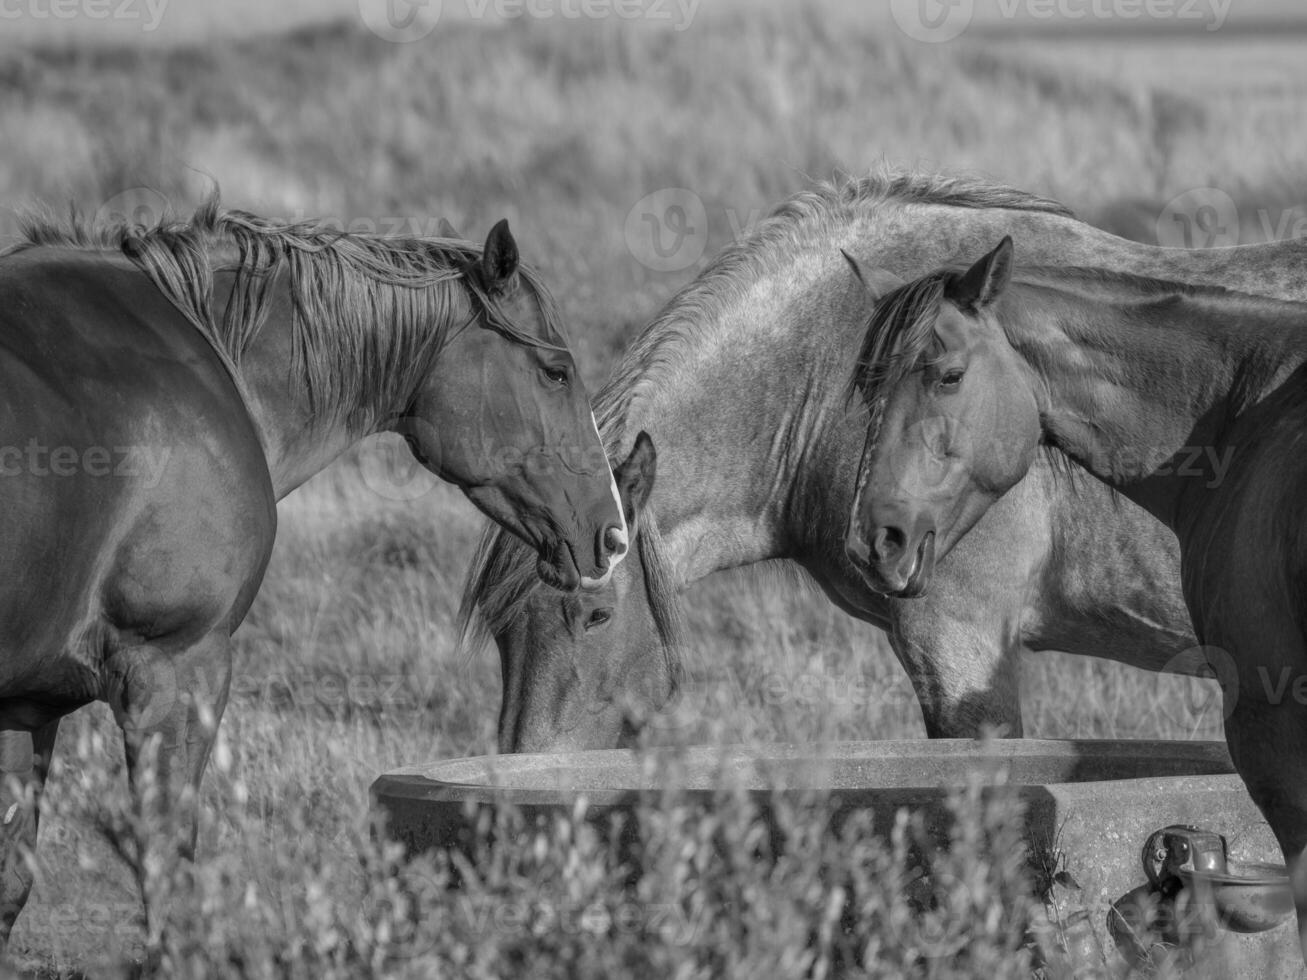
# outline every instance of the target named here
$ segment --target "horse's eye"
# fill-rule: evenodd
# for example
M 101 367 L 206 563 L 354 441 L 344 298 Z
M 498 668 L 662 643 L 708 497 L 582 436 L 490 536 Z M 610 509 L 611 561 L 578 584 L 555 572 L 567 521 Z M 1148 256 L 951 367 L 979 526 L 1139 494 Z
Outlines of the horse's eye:
M 543 370 L 545 376 L 551 383 L 562 386 L 566 386 L 569 381 L 569 375 L 565 368 L 545 366 Z
M 955 389 L 960 383 L 963 377 L 964 372 L 961 368 L 948 370 L 941 378 L 939 383 L 941 388 L 948 389 Z
M 592 611 L 587 619 L 584 628 L 588 631 L 606 623 L 611 619 L 611 610 L 604 608 L 597 608 Z

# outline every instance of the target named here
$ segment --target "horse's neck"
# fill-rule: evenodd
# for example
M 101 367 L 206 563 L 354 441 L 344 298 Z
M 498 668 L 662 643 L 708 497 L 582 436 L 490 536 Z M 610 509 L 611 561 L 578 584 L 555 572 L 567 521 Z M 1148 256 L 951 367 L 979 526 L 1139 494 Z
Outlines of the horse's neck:
M 794 557 L 810 548 L 805 538 L 818 526 L 807 505 L 814 486 L 828 478 L 831 449 L 844 443 L 830 438 L 828 429 L 847 411 L 842 388 L 867 300 L 835 246 L 797 257 L 781 274 L 761 278 L 715 322 L 697 326 L 685 349 L 666 359 L 638 387 L 624 418 L 628 443 L 641 428 L 649 432 L 658 451 L 657 476 L 650 505 L 659 522 L 665 554 L 679 588 L 715 571 L 779 557 Z
M 784 419 L 731 383 L 735 380 L 710 369 L 714 366 L 696 362 L 697 377 L 680 375 L 671 387 L 651 387 L 633 406 L 626 419 L 628 437 L 643 429 L 649 433 L 658 452 L 657 475 L 648 508 L 659 522 L 663 554 L 678 589 L 715 571 L 763 560 L 773 554 L 778 462 L 767 451 L 770 438 L 763 430 L 769 424 L 784 427 Z
M 1178 496 L 1196 484 L 1193 478 L 1219 479 L 1229 450 L 1227 435 L 1231 421 L 1266 396 L 1307 360 L 1307 308 L 1260 298 L 1194 294 L 1116 297 L 1097 286 L 1085 293 L 1044 286 L 1016 286 L 1000 302 L 997 313 L 1010 339 L 1030 366 L 1047 437 L 1052 443 L 1095 475 L 1171 523 Z
M 240 381 L 248 410 L 260 433 L 276 497 L 278 501 L 320 471 L 361 438 L 377 430 L 377 424 L 385 421 L 383 416 L 371 421 L 339 416 L 310 405 L 307 388 L 294 363 L 293 305 L 284 270 L 273 290 L 266 320 L 239 362 Z M 215 275 L 215 315 L 220 318 L 225 314 L 225 304 L 231 291 L 232 273 L 220 272 Z M 392 406 L 396 412 L 404 406 Z

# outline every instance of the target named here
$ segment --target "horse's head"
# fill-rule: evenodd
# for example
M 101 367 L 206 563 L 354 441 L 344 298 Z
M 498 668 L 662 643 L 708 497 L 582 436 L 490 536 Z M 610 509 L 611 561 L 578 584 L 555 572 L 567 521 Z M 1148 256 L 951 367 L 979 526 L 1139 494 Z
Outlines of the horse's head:
M 641 723 L 670 699 L 676 688 L 674 598 L 664 576 L 654 539 L 657 530 L 647 525 L 643 511 L 653 485 L 656 461 L 652 440 L 641 432 L 627 458 L 614 471 L 636 556 L 622 564 L 605 585 L 565 595 L 523 579 L 519 562 L 502 539 L 492 545 L 483 568 L 471 578 L 463 615 L 478 603 L 484 623 L 499 649 L 504 687 L 498 731 L 500 752 L 512 752 L 615 747 L 630 742 Z
M 628 529 L 585 388 L 555 320 L 552 301 L 542 286 L 519 267 L 517 246 L 503 220 L 491 230 L 479 260 L 465 270 L 470 319 L 464 327 L 454 326 L 410 405 L 403 432 L 416 456 L 442 477 L 460 486 L 478 508 L 531 545 L 538 555 L 537 572 L 548 583 L 566 591 L 605 584 L 628 549 Z
M 1007 238 L 966 272 L 939 271 L 884 294 L 870 320 L 854 382 L 872 410 L 872 421 L 861 462 L 846 541 L 846 554 L 874 590 L 909 598 L 926 592 L 936 559 L 943 557 L 999 497 L 1026 475 L 1041 439 L 1039 410 L 1030 372 L 995 319 L 995 305 L 1011 279 L 1012 241 Z

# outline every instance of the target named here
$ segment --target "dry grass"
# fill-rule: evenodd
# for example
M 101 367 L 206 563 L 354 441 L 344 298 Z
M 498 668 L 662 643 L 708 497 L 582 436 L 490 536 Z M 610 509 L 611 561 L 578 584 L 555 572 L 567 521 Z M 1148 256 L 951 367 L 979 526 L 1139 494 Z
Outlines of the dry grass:
M 1259 206 L 1283 216 L 1302 195 L 1307 139 L 1300 124 L 1303 63 L 1287 56 L 1274 81 L 1189 94 L 1100 74 L 1081 47 L 1061 58 L 981 42 L 919 47 L 883 30 L 842 28 L 805 8 L 705 20 L 686 33 L 620 30 L 614 24 L 516 24 L 493 30 L 455 24 L 417 45 L 386 45 L 353 24 L 200 49 L 68 48 L 0 53 L 0 202 L 76 199 L 90 210 L 127 188 L 148 184 L 184 208 L 217 176 L 229 202 L 273 214 L 320 215 L 421 229 L 441 214 L 472 235 L 507 214 L 529 259 L 544 268 L 570 317 L 587 376 L 596 385 L 634 332 L 693 270 L 661 275 L 638 264 L 623 242 L 623 220 L 637 200 L 658 187 L 689 187 L 703 198 L 710 222 L 709 256 L 757 211 L 816 177 L 881 161 L 978 170 L 1064 200 L 1106 226 L 1147 238 L 1166 200 L 1190 186 L 1217 185 L 1238 199 L 1248 235 L 1257 235 Z M 354 454 L 287 500 L 274 564 L 238 640 L 237 679 L 217 761 L 204 786 L 203 862 L 193 877 L 151 879 L 172 920 L 166 963 L 185 975 L 301 976 L 502 972 L 748 974 L 752 964 L 795 976 L 841 960 L 837 941 L 805 945 L 828 924 L 831 882 L 801 862 L 830 845 L 810 841 L 774 874 L 711 865 L 700 826 L 664 826 L 661 846 L 698 841 L 659 868 L 643 907 L 705 895 L 703 943 L 618 942 L 610 931 L 583 930 L 566 940 L 465 928 L 442 898 L 420 895 L 427 930 L 414 937 L 395 880 L 387 860 L 361 841 L 367 786 L 378 771 L 419 759 L 491 750 L 499 674 L 493 657 L 459 658 L 451 627 L 460 580 L 480 523 L 470 506 L 443 486 L 406 505 L 368 491 Z M 714 578 L 688 602 L 696 639 L 689 696 L 704 703 L 696 740 L 919 736 L 922 730 L 913 696 L 879 634 L 789 583 L 747 574 Z M 89 710 L 66 722 L 43 840 L 47 871 L 15 934 L 15 948 L 48 972 L 116 973 L 141 948 L 132 878 L 92 828 L 87 815 L 123 800 L 101 780 L 119 755 L 105 712 Z M 1200 682 L 1151 676 L 1110 664 L 1050 655 L 1031 661 L 1024 684 L 1028 734 L 1048 737 L 1216 734 L 1188 708 Z M 846 897 L 862 912 L 868 969 L 934 976 L 1028 973 L 1032 950 L 1013 940 L 1008 917 L 960 967 L 923 958 L 874 923 L 903 920 L 893 854 L 872 849 L 845 863 Z M 482 893 L 501 906 L 541 893 L 572 909 L 615 892 L 592 845 L 553 839 L 541 853 L 505 849 Z M 1011 916 L 1018 873 L 990 846 L 1004 831 L 971 808 L 968 842 L 933 881 L 977 881 L 978 923 L 1002 901 Z M 727 900 L 743 901 L 754 935 L 733 934 Z M 916 909 L 950 907 L 935 894 Z M 691 869 L 712 885 L 686 886 Z

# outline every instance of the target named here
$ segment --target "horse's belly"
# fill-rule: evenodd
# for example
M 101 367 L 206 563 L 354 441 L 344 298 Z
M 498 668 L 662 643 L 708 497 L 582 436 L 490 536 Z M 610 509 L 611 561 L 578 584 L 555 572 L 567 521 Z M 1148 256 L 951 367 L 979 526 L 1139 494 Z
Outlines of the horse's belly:
M 1254 418 L 1231 441 L 1236 450 L 1220 485 L 1192 504 L 1182 537 L 1185 595 L 1203 643 L 1224 649 L 1239 664 L 1241 679 L 1250 696 L 1277 700 L 1284 696 L 1278 680 L 1286 677 L 1295 682 L 1307 674 L 1307 485 L 1307 409 L 1306 405 L 1271 421 Z

